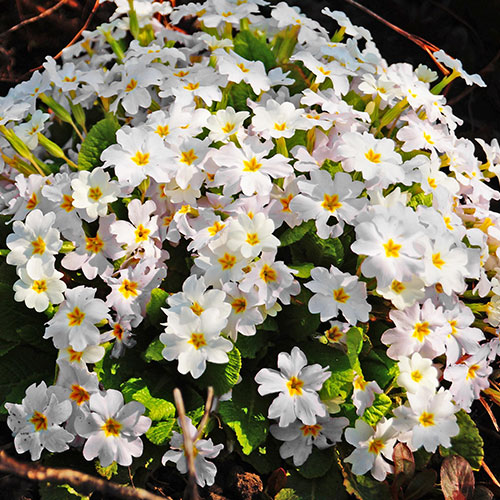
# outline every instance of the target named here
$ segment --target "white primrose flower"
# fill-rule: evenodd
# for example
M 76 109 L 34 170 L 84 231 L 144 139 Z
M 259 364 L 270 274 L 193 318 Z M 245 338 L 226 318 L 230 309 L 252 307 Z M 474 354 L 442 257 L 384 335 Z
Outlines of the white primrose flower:
M 328 416 L 324 417 L 319 417 L 316 424 L 312 425 L 306 425 L 297 420 L 286 427 L 281 427 L 277 425 L 270 425 L 270 432 L 275 438 L 285 442 L 280 447 L 280 456 L 285 459 L 291 457 L 295 466 L 298 467 L 304 463 L 312 452 L 313 445 L 320 449 L 325 449 L 332 446 L 341 440 L 342 434 L 344 429 L 349 423 L 348 419 L 344 417 L 333 418 Z
M 62 361 L 66 361 L 71 364 L 81 365 L 94 364 L 101 360 L 104 356 L 105 352 L 105 348 L 100 345 L 88 345 L 84 350 L 80 351 L 76 351 L 70 346 L 59 350 L 58 358 L 57 359 Z
M 26 395 L 23 399 L 21 404 L 6 403 L 5 407 L 9 413 L 7 424 L 13 433 L 15 449 L 19 454 L 30 450 L 31 460 L 38 460 L 43 449 L 53 452 L 61 452 L 69 448 L 68 443 L 74 440 L 74 436 L 63 428 L 62 424 L 69 418 L 72 412 L 72 408 L 70 400 L 60 401 L 54 392 L 47 388 L 45 382 L 41 382 L 38 386 L 34 383 L 26 389 Z
M 19 266 L 25 266 L 29 260 L 33 260 L 38 266 L 48 262 L 54 262 L 54 255 L 58 253 L 62 243 L 59 237 L 59 231 L 53 227 L 56 216 L 52 211 L 44 215 L 40 210 L 35 209 L 28 214 L 24 223 L 20 221 L 14 221 L 13 226 L 14 233 L 8 235 L 6 241 L 7 247 L 11 250 L 8 254 L 6 260 L 8 264 Z
M 83 455 L 86 460 L 92 460 L 98 456 L 101 466 L 106 467 L 115 462 L 123 466 L 129 466 L 132 462 L 132 457 L 141 457 L 143 450 L 143 443 L 140 436 L 148 430 L 151 424 L 151 419 L 142 415 L 145 410 L 143 405 L 135 400 L 124 405 L 123 395 L 118 390 L 110 389 L 105 394 L 95 393 L 90 396 L 89 405 L 89 412 L 76 419 L 75 428 L 78 434 L 86 440 L 83 450 Z
M 55 305 L 63 302 L 64 298 L 63 292 L 67 289 L 66 285 L 61 279 L 64 274 L 55 270 L 53 262 L 47 262 L 40 265 L 31 259 L 26 266 L 18 268 L 17 272 L 20 278 L 14 283 L 13 288 L 15 292 L 14 299 L 19 302 L 24 301 L 28 308 L 34 309 L 38 312 L 42 312 L 46 310 L 50 303 Z
M 49 113 L 44 113 L 40 110 L 36 110 L 32 115 L 30 120 L 14 127 L 13 130 L 18 137 L 25 143 L 28 148 L 32 150 L 36 148 L 38 144 L 38 134 L 44 131 L 44 124 L 50 117 Z
M 196 439 L 197 435 L 197 430 L 192 423 L 190 417 L 186 417 L 187 427 L 193 441 L 193 451 L 197 484 L 201 487 L 210 486 L 214 483 L 217 470 L 215 465 L 206 459 L 216 458 L 224 447 L 223 444 L 214 445 L 211 439 Z M 173 449 L 167 451 L 162 458 L 162 464 L 164 465 L 169 461 L 174 462 L 178 471 L 185 475 L 188 471 L 186 453 L 184 447 L 184 438 L 182 434 L 175 431 L 174 430 L 170 442 L 170 447 Z M 178 422 L 180 427 L 180 418 Z
M 319 399 L 318 392 L 331 373 L 326 369 L 317 364 L 307 366 L 307 359 L 305 355 L 296 345 L 289 354 L 283 352 L 278 355 L 278 367 L 280 371 L 264 368 L 256 374 L 255 380 L 259 385 L 258 391 L 261 396 L 278 392 L 278 396 L 269 407 L 268 418 L 279 419 L 278 425 L 285 428 L 297 419 L 306 425 L 315 425 L 318 417 L 326 417 L 326 409 Z
M 178 371 L 182 374 L 190 373 L 193 378 L 199 378 L 205 371 L 207 362 L 222 364 L 229 362 L 227 353 L 233 349 L 233 343 L 220 335 L 227 323 L 227 318 L 211 314 L 185 315 L 169 315 L 164 334 L 160 334 L 160 340 L 165 346 L 162 352 L 163 357 L 168 361 L 178 360 Z
M 451 444 L 450 439 L 458 434 L 460 429 L 457 423 L 455 413 L 460 409 L 452 401 L 452 396 L 450 392 L 441 387 L 438 393 L 422 387 L 417 393 L 407 393 L 408 401 L 407 405 L 396 408 L 393 412 L 395 416 L 394 423 L 395 427 L 402 433 L 398 438 L 401 442 L 406 442 L 413 452 L 423 446 L 427 452 L 433 453 L 439 445 L 449 448 Z
M 230 105 L 227 108 L 218 110 L 214 115 L 212 115 L 207 119 L 206 126 L 210 132 L 208 137 L 214 142 L 226 142 L 233 136 L 237 136 L 241 129 L 242 129 L 243 123 L 250 115 L 247 111 L 242 111 L 236 112 Z
M 348 322 L 353 325 L 360 321 L 366 322 L 368 320 L 371 307 L 366 300 L 367 295 L 365 283 L 359 282 L 358 278 L 348 273 L 342 273 L 339 269 L 332 265 L 329 270 L 322 267 L 316 267 L 311 270 L 312 280 L 304 285 L 314 293 L 313 297 L 309 300 L 308 307 L 311 313 L 320 313 L 321 322 L 337 317 L 340 310 Z
M 364 379 L 363 375 L 358 374 L 354 376 L 353 385 L 352 401 L 356 409 L 356 413 L 358 416 L 362 416 L 367 408 L 372 406 L 375 399 L 375 394 L 382 394 L 382 390 L 376 381 L 371 381 L 369 382 Z
M 106 342 L 114 340 L 113 348 L 109 357 L 116 358 L 121 357 L 127 348 L 131 348 L 136 345 L 136 341 L 133 337 L 131 322 L 134 316 L 123 316 L 125 317 L 119 318 L 115 321 L 109 322 L 112 329 L 105 332 L 101 335 L 100 340 L 102 342 Z
M 96 168 L 90 172 L 88 171 L 80 171 L 77 177 L 70 182 L 73 189 L 73 198 L 72 203 L 74 207 L 81 209 L 85 209 L 89 221 L 93 221 L 99 217 L 107 215 L 108 209 L 108 204 L 117 200 L 120 193 L 120 189 L 116 181 L 111 181 L 108 173 L 102 168 Z
M 449 68 L 462 77 L 467 85 L 471 85 L 475 84 L 481 87 L 485 87 L 486 85 L 481 76 L 477 74 L 469 75 L 463 68 L 461 61 L 453 58 L 447 54 L 442 50 L 437 50 L 433 55 L 438 62 L 440 62 Z
M 59 372 L 56 383 L 57 387 L 63 390 L 65 398 L 71 400 L 74 406 L 87 408 L 91 394 L 99 392 L 99 381 L 96 373 L 88 371 L 85 365 L 73 363 L 60 359 L 57 362 L 59 368 Z
M 70 346 L 76 351 L 82 351 L 89 345 L 99 345 L 99 331 L 96 324 L 109 319 L 108 313 L 109 309 L 103 301 L 95 298 L 96 289 L 81 286 L 75 288 L 66 290 L 65 294 L 66 300 L 62 303 L 54 317 L 47 323 L 47 327 L 45 331 L 44 338 L 52 338 L 55 346 L 60 349 Z
M 398 385 L 405 388 L 407 392 L 416 393 L 422 386 L 432 391 L 436 389 L 439 384 L 438 376 L 439 374 L 431 359 L 422 357 L 417 351 L 409 357 L 401 356 L 398 363 L 399 373 L 397 380 Z
M 346 441 L 357 448 L 344 460 L 352 465 L 352 472 L 358 476 L 370 471 L 373 477 L 379 481 L 383 481 L 386 477 L 387 473 L 392 473 L 394 467 L 388 462 L 384 458 L 391 460 L 398 433 L 394 426 L 394 419 L 387 419 L 383 417 L 374 428 L 361 419 L 356 420 L 355 427 L 346 429 L 345 434 Z

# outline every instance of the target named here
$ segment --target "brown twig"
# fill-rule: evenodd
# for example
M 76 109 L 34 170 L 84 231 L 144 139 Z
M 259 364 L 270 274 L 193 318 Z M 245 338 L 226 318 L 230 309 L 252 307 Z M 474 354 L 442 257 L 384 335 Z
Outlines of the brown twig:
M 213 402 L 214 394 L 213 387 L 209 386 L 208 389 L 207 397 L 204 414 L 198 426 L 198 431 L 195 440 L 199 439 L 202 435 L 205 427 L 208 421 Z
M 166 499 L 140 488 L 133 488 L 121 485 L 80 472 L 75 470 L 47 467 L 37 464 L 23 463 L 7 455 L 5 451 L 0 451 L 0 470 L 32 481 L 41 482 L 48 482 L 58 484 L 68 484 L 78 490 L 87 492 L 94 491 L 98 491 L 104 495 L 109 495 L 120 499 L 141 500 L 164 500 Z
M 22 20 L 21 22 L 10 28 L 6 31 L 0 34 L 0 39 L 8 34 L 16 31 L 24 26 L 37 21 L 52 14 L 56 10 L 69 1 L 67 0 L 60 0 L 58 3 L 49 8 L 45 10 L 39 14 L 33 17 Z
M 355 0 L 344 0 L 347 2 L 357 7 L 384 24 L 403 36 L 407 38 L 414 43 L 427 52 L 444 75 L 448 75 L 450 71 L 435 59 L 433 53 L 441 49 L 438 47 L 419 36 L 410 33 L 391 23 Z
M 184 447 L 188 469 L 188 484 L 186 490 L 189 498 L 193 500 L 200 500 L 196 480 L 196 475 L 195 460 L 193 448 L 193 441 L 188 426 L 182 394 L 178 388 L 175 388 L 173 392 L 174 398 L 178 413 L 181 427 L 183 433 Z
M 500 482 L 498 481 L 493 473 L 483 460 L 482 464 L 481 465 L 487 474 L 493 482 L 496 485 L 494 486 L 500 487 Z

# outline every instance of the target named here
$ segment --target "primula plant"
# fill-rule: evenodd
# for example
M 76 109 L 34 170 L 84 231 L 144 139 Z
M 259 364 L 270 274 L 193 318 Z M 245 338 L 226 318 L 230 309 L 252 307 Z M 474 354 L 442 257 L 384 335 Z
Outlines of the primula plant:
M 115 0 L 117 8 L 109 23 L 83 35 L 82 40 L 64 51 L 61 64 L 48 57 L 42 70 L 0 99 L 1 203 L 4 248 L 1 252 L 2 342 L 0 361 L 2 407 L 17 452 L 48 465 L 68 465 L 125 484 L 149 487 L 159 475 L 176 485 L 189 470 L 189 456 L 194 457 L 195 479 L 203 496 L 213 484 L 224 487 L 223 471 L 237 463 L 269 482 L 261 498 L 298 499 L 363 498 L 453 498 L 483 461 L 482 441 L 469 412 L 481 395 L 499 396 L 492 373 L 499 349 L 500 299 L 500 217 L 489 207 L 500 195 L 489 182 L 500 173 L 500 146 L 477 140 L 487 161 L 477 160 L 475 144 L 456 135 L 460 121 L 440 93 L 455 77 L 483 87 L 480 76 L 467 74 L 459 61 L 438 50 L 433 57 L 450 71 L 442 78 L 428 67 L 386 63 L 365 28 L 354 26 L 343 13 L 325 8 L 323 14 L 339 23 L 334 34 L 284 2 L 269 7 L 264 0 L 210 0 L 176 7 L 148 0 Z M 208 420 L 202 418 L 209 385 L 217 396 Z M 187 414 L 177 414 L 172 391 L 179 387 Z M 174 26 L 188 17 L 195 26 L 191 35 Z

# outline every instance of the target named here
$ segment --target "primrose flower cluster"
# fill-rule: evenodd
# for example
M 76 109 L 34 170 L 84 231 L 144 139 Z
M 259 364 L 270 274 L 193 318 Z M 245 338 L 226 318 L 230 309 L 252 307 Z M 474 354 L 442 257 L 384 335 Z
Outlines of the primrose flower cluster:
M 322 26 L 283 2 L 267 7 L 270 17 L 260 14 L 265 0 L 215 0 L 178 6 L 146 0 L 114 0 L 118 8 L 109 23 L 83 35 L 82 40 L 64 51 L 61 64 L 48 57 L 42 70 L 0 99 L 1 213 L 9 224 L 6 263 L 15 267 L 14 299 L 48 318 L 42 335 L 57 351 L 57 376 L 53 385 L 31 384 L 22 402 L 5 404 L 16 450 L 38 461 L 42 451 L 81 450 L 85 459 L 126 466 L 143 453 L 143 435 L 156 446 L 173 441 L 162 462 L 174 461 L 182 474 L 187 471 L 182 435 L 171 427 L 159 443 L 156 400 L 172 405 L 168 390 L 149 399 L 132 392 L 128 383 L 152 368 L 165 386 L 181 382 L 202 394 L 199 384 L 214 385 L 224 380 L 216 410 L 228 432 L 235 429 L 227 409 L 241 407 L 239 393 L 252 394 L 267 418 L 254 421 L 263 431 L 249 442 L 250 429 L 240 428 L 229 448 L 253 457 L 274 440 L 287 467 L 300 468 L 316 449 L 336 447 L 355 475 L 368 473 L 381 482 L 393 471 L 392 452 L 397 442 L 432 453 L 440 446 L 448 449 L 460 431 L 457 414 L 468 413 L 488 383 L 499 348 L 500 302 L 500 218 L 489 206 L 500 197 L 489 181 L 500 174 L 500 145 L 479 140 L 485 162 L 478 160 L 474 143 L 455 134 L 461 122 L 439 92 L 456 77 L 483 87 L 480 76 L 467 74 L 458 61 L 439 50 L 433 56 L 451 71 L 442 79 L 428 67 L 386 63 L 366 29 L 353 25 L 343 13 L 325 8 L 322 13 L 340 26 L 332 37 Z M 195 441 L 198 485 L 213 485 L 217 468 L 205 458 L 216 458 L 223 446 L 204 439 Z M 198 29 L 192 35 L 171 27 L 190 17 Z M 134 361 L 138 372 L 124 375 Z

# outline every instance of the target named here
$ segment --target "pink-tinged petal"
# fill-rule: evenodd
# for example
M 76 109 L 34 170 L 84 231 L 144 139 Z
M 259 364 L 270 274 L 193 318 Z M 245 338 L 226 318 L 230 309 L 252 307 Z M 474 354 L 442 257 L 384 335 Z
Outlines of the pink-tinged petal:
M 261 384 L 258 389 L 259 394 L 264 396 L 265 395 L 277 392 L 281 392 L 287 390 L 286 384 L 287 380 L 283 376 L 281 373 L 275 370 L 264 368 L 257 373 L 255 377 L 255 381 L 259 384 Z
M 89 461 L 92 460 L 98 456 L 102 447 L 105 445 L 105 439 L 103 431 L 102 433 L 93 434 L 86 442 L 84 446 L 83 453 L 84 458 Z M 101 463 L 103 466 L 105 465 Z

